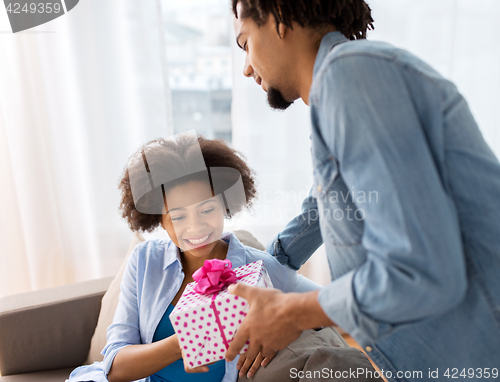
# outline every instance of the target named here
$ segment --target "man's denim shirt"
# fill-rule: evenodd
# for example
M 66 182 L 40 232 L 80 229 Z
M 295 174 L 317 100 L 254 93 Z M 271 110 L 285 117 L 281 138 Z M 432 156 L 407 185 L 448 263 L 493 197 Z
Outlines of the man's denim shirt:
M 333 281 L 319 292 L 319 302 L 330 319 L 349 332 L 366 350 L 379 367 L 392 372 L 395 381 L 397 371 L 423 371 L 423 380 L 428 379 L 428 370 L 439 368 L 439 380 L 447 368 L 500 368 L 500 164 L 484 140 L 466 102 L 454 85 L 413 55 L 384 43 L 362 40 L 349 42 L 340 32 L 331 32 L 323 38 L 315 64 L 310 97 L 314 183 L 310 196 L 303 202 L 303 213 L 294 219 L 268 246 L 268 251 L 293 269 L 298 269 L 324 241 Z

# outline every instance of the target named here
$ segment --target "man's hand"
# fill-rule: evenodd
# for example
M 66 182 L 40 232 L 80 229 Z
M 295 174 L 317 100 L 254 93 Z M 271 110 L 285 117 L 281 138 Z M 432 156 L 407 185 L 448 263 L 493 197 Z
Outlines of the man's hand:
M 335 325 L 324 312 L 318 301 L 318 290 L 305 293 L 284 293 L 276 289 L 250 287 L 242 282 L 229 286 L 228 291 L 246 299 L 249 304 L 249 310 L 247 314 L 230 345 L 226 354 L 226 361 L 232 362 L 244 345 L 250 338 L 249 347 L 245 355 L 245 359 L 255 360 L 259 352 L 262 358 L 272 358 L 279 351 L 298 338 L 303 330 Z
M 249 347 L 246 353 L 246 359 L 255 360 L 259 352 L 262 358 L 274 357 L 277 352 L 282 349 L 299 337 L 302 331 L 294 318 L 296 311 L 294 312 L 293 296 L 300 295 L 296 293 L 290 294 L 286 294 L 276 289 L 260 288 L 252 287 L 242 283 L 238 283 L 229 287 L 228 291 L 246 299 L 249 303 L 249 310 L 247 314 L 230 345 L 226 355 L 226 360 L 230 362 L 234 359 L 249 338 L 250 340 Z
M 247 353 L 243 353 L 245 354 L 241 354 L 236 367 L 239 372 L 239 377 L 243 377 L 246 373 L 247 378 L 252 378 L 257 370 L 258 370 L 260 366 L 264 367 L 268 365 L 269 363 L 274 357 L 276 353 L 270 357 L 264 358 L 260 352 L 255 360 L 246 357 Z

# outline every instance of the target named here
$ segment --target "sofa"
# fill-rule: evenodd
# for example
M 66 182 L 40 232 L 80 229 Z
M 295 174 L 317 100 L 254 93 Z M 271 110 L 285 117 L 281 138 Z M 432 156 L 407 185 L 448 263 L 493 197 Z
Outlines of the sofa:
M 85 363 L 89 352 L 92 337 L 97 324 L 103 296 L 114 278 L 110 277 L 11 296 L 0 299 L 0 368 L 0 382 L 64 382 L 74 368 Z
M 53 288 L 5 297 L 0 300 L 0 382 L 64 382 L 75 367 L 103 360 L 100 352 L 106 343 L 106 329 L 111 324 L 118 301 L 121 280 L 127 259 L 134 247 L 145 239 L 135 233 L 121 267 L 116 276 L 71 284 Z M 318 364 L 326 365 L 325 360 L 332 370 L 347 370 L 361 367 L 375 371 L 365 354 L 354 348 L 350 348 L 338 332 L 331 328 L 324 328 L 332 331 L 326 336 L 314 333 L 308 336 L 304 333 L 300 338 L 279 353 L 268 367 L 259 369 L 254 378 L 263 381 L 274 381 L 276 375 L 287 375 L 291 367 L 305 371 L 310 366 L 314 371 Z M 263 250 L 263 246 L 248 231 L 235 231 L 236 236 L 244 244 Z M 362 379 L 353 378 L 349 382 L 362 381 Z M 244 382 L 248 378 L 242 377 L 237 382 Z M 380 379 L 374 378 L 366 381 L 383 381 Z M 300 342 L 305 340 L 308 347 Z

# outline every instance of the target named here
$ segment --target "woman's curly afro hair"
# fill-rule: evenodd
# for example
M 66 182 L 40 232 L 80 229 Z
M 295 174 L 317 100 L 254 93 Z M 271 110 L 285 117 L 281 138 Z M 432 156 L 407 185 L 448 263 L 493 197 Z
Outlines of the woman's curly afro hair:
M 146 193 L 140 200 L 141 211 L 159 211 L 158 204 L 164 207 L 164 194 L 177 185 L 208 178 L 201 178 L 198 173 L 187 177 L 182 175 L 192 173 L 192 169 L 188 168 L 190 163 L 194 163 L 199 157 L 199 150 L 193 148 L 193 140 L 178 138 L 174 140 L 169 140 L 162 138 L 157 138 L 143 145 L 130 159 L 128 164 L 125 168 L 119 184 L 121 195 L 120 209 L 129 226 L 133 231 L 150 232 L 154 230 L 162 223 L 162 213 L 150 214 L 139 212 L 135 204 L 132 191 L 142 184 L 147 188 L 150 184 L 150 168 L 158 168 L 158 166 L 167 166 L 170 174 L 177 174 L 177 180 L 162 185 L 163 197 L 159 198 L 158 189 Z M 250 207 L 256 194 L 256 190 L 253 170 L 248 167 L 242 155 L 221 140 L 211 140 L 198 136 L 198 141 L 206 168 L 228 168 L 237 170 L 241 176 L 245 197 L 240 200 L 237 205 L 231 207 L 231 211 L 227 211 L 226 218 L 230 217 L 244 208 Z M 218 183 L 224 185 L 224 176 L 228 178 L 226 182 L 229 186 L 234 179 L 235 170 L 231 172 L 233 179 L 223 171 L 218 171 Z

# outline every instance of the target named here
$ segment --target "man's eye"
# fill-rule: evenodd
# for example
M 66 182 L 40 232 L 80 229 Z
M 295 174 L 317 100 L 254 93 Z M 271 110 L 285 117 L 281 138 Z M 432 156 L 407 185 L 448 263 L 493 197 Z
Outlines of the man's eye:
M 210 209 L 202 211 L 203 214 L 207 214 L 213 211 L 215 209 L 213 208 Z
M 180 217 L 174 217 L 170 219 L 173 221 L 178 221 L 184 219 L 184 216 L 178 216 Z

